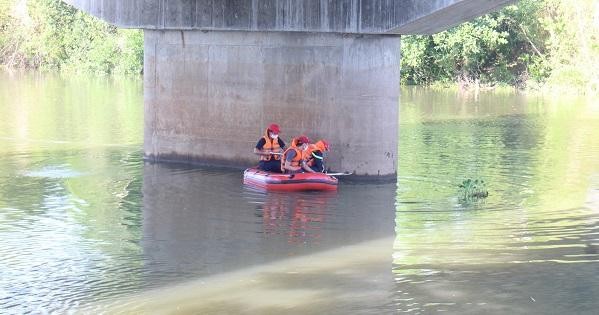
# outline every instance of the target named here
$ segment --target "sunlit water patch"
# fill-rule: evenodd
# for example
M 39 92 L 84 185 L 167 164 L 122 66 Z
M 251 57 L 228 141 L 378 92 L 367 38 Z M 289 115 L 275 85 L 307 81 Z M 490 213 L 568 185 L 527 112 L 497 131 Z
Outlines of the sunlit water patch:
M 23 171 L 22 175 L 25 176 L 30 177 L 49 178 L 54 179 L 67 178 L 71 178 L 81 176 L 85 174 L 71 169 L 66 165 L 49 165 L 51 166 L 46 166 L 38 170 Z

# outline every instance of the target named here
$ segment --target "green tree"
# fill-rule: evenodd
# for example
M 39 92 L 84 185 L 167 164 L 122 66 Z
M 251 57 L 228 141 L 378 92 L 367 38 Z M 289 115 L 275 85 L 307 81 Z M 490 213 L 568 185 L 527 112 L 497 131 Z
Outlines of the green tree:
M 498 12 L 487 15 L 440 33 L 426 36 L 404 36 L 402 50 L 402 82 L 410 84 L 429 84 L 436 81 L 447 82 L 458 82 L 466 84 L 479 83 L 494 83 L 501 82 L 515 85 L 519 85 L 526 80 L 532 71 L 534 77 L 540 77 L 544 76 L 543 53 L 538 50 L 536 36 L 541 32 L 538 21 L 533 18 L 539 12 L 539 3 L 535 1 L 522 1 L 519 6 L 510 6 Z M 534 64 L 536 68 L 528 68 L 529 64 Z M 527 30 L 534 30 L 531 35 Z
M 143 65 L 143 33 L 139 30 L 121 30 L 89 15 L 79 11 L 59 0 L 40 0 L 27 2 L 27 11 L 25 16 L 16 16 L 12 13 L 19 3 L 14 0 L 3 0 L 0 10 L 0 61 L 4 64 L 10 66 L 50 69 L 59 69 L 68 71 L 102 73 L 141 73 Z
M 457 82 L 464 85 L 475 84 L 493 84 L 502 83 L 522 87 L 526 85 L 536 85 L 548 83 L 552 86 L 569 86 L 578 87 L 586 91 L 599 92 L 599 5 L 593 0 L 570 1 L 562 0 L 521 0 L 516 4 L 440 33 L 427 36 L 404 36 L 402 43 L 402 82 L 406 84 L 430 84 L 436 82 Z
M 583 87 L 586 91 L 599 92 L 599 4 L 594 0 L 582 0 L 574 2 L 562 0 L 544 0 L 544 13 L 539 18 L 542 25 L 547 31 L 546 45 L 551 53 L 549 57 L 553 71 L 549 81 L 556 84 L 569 83 L 573 85 Z

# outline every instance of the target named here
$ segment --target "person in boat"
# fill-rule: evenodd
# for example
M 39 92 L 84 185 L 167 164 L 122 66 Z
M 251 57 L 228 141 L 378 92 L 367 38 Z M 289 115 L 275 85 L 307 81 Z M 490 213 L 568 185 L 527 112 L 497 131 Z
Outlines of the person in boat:
M 305 152 L 310 144 L 310 140 L 306 136 L 302 135 L 292 140 L 291 146 L 283 153 L 282 160 L 282 165 L 281 169 L 283 173 L 299 173 L 304 171 L 311 172 L 312 170 L 306 165 L 304 160 Z
M 280 129 L 277 124 L 271 124 L 265 131 L 264 135 L 257 143 L 254 149 L 254 153 L 260 156 L 258 168 L 264 171 L 280 173 L 282 169 L 281 166 L 281 159 L 285 146 L 284 141 L 279 137 Z
M 324 162 L 325 152 L 329 151 L 330 147 L 328 142 L 323 139 L 318 141 L 314 144 L 310 144 L 304 153 L 304 160 L 306 165 L 309 170 L 308 172 L 325 172 L 325 167 Z

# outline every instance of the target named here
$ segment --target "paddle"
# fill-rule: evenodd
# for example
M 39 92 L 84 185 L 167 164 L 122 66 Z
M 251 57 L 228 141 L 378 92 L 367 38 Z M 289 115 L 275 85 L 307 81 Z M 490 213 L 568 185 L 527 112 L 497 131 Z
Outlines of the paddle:
M 354 173 L 352 172 L 339 172 L 335 173 L 325 173 L 326 175 L 335 176 L 344 176 L 351 175 Z

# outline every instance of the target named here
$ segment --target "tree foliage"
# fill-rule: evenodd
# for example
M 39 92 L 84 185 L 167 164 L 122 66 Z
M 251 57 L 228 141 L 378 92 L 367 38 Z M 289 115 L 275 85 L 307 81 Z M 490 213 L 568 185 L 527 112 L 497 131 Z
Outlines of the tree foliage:
M 440 33 L 432 35 L 404 36 L 402 40 L 402 82 L 409 84 L 430 84 L 436 82 L 456 82 L 467 85 L 472 84 L 490 84 L 503 83 L 521 87 L 529 83 L 543 83 L 568 84 L 598 91 L 599 41 L 599 2 L 592 0 L 569 1 L 565 0 L 521 0 L 516 4 Z
M 87 14 L 81 12 L 59 0 L 40 0 L 34 1 L 12 0 L 0 0 L 0 37 L 0 59 L 1 63 L 9 66 L 39 68 L 59 69 L 63 70 L 100 73 L 138 73 L 142 72 L 143 50 L 143 33 L 138 30 L 120 30 Z

